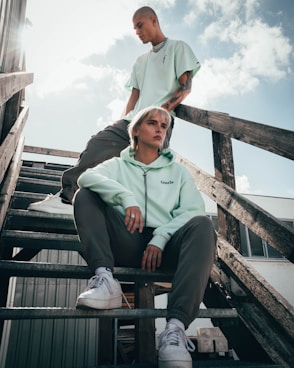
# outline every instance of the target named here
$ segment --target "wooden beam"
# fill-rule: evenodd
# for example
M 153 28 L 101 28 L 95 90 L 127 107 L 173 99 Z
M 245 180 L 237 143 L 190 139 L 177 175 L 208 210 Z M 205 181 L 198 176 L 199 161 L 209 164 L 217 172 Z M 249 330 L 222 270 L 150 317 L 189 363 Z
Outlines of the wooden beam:
M 0 74 L 0 106 L 2 105 L 7 101 L 14 95 L 32 83 L 33 83 L 33 73 L 23 72 L 16 72 L 14 73 L 6 73 Z
M 177 154 L 177 160 L 185 165 L 190 171 L 199 189 L 228 212 L 250 229 L 261 238 L 266 241 L 293 263 L 294 261 L 294 230 L 288 226 L 283 224 L 272 215 L 260 207 L 244 197 L 225 184 L 220 182 L 210 175 L 186 159 Z
M 205 110 L 200 109 L 186 105 L 179 105 L 176 109 L 177 117 L 194 124 L 222 134 L 249 144 L 254 146 L 290 159 L 294 160 L 294 131 L 273 127 L 273 126 L 256 123 L 248 120 L 236 118 L 224 113 Z
M 24 150 L 24 152 L 38 154 L 48 155 L 53 156 L 57 156 L 71 158 L 79 158 L 80 153 L 75 151 L 69 151 L 56 149 L 40 147 L 32 146 L 25 145 Z
M 137 360 L 141 363 L 150 363 L 155 364 L 157 360 L 156 353 L 155 330 L 155 322 L 153 318 L 148 319 L 139 319 L 135 321 L 135 334 L 136 350 Z M 136 308 L 146 308 L 151 310 L 155 308 L 154 301 L 155 291 L 153 283 L 147 283 L 141 282 L 139 283 L 135 283 L 135 302 Z
M 222 134 L 212 131 L 213 149 L 214 156 L 215 176 L 217 180 L 224 183 L 234 190 L 235 190 L 235 176 L 233 156 L 232 145 L 231 138 Z M 228 213 L 225 209 L 218 205 L 217 207 L 218 221 L 218 230 L 221 235 L 231 244 L 239 251 L 241 251 L 241 243 L 240 228 L 238 220 L 233 216 Z
M 17 181 L 21 167 L 22 162 L 21 159 L 22 151 L 24 143 L 24 139 L 22 136 L 19 140 L 18 145 L 11 163 L 4 181 L 3 181 L 1 190 L 0 195 L 0 230 L 2 228 L 4 221 L 10 202 L 13 193 L 16 186 Z
M 2 182 L 4 176 L 14 154 L 17 146 L 26 121 L 27 119 L 29 110 L 28 107 L 24 107 L 10 131 L 2 143 L 0 147 L 0 182 Z
M 255 300 L 259 302 L 267 312 L 286 332 L 288 336 L 294 339 L 294 307 L 265 280 L 244 257 L 243 257 L 227 242 L 223 238 L 218 238 L 218 255 L 231 272 L 225 272 L 233 277 L 236 281 L 241 283 L 253 296 Z M 219 271 L 216 270 L 216 266 L 214 265 L 211 275 L 212 281 L 218 281 L 218 277 Z

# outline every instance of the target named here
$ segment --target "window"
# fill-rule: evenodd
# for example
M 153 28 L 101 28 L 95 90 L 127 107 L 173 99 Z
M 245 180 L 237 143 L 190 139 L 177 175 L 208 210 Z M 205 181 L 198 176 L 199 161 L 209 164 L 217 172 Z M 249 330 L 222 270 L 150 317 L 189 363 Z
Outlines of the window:
M 259 237 L 244 225 L 240 223 L 241 250 L 243 257 L 257 257 L 272 258 L 281 259 L 284 257 L 280 253 Z M 218 229 L 217 216 L 213 215 L 209 215 L 213 223 L 216 230 Z M 294 227 L 294 221 L 284 220 L 282 223 L 290 227 Z

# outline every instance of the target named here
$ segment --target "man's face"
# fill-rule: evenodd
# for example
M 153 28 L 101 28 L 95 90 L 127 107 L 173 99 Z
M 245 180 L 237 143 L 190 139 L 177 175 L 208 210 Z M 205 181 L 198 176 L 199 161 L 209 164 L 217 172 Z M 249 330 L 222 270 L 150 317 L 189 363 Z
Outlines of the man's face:
M 136 34 L 144 44 L 152 41 L 152 38 L 155 27 L 154 28 L 155 22 L 152 18 L 148 17 L 138 16 L 133 18 L 133 23 Z

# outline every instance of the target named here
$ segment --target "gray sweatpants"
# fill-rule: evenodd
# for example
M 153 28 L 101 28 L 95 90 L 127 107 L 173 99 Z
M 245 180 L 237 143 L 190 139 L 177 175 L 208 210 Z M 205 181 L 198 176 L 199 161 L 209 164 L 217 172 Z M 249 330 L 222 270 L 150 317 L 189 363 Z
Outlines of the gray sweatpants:
M 212 223 L 207 216 L 198 216 L 193 218 L 175 233 L 164 249 L 161 269 L 174 272 L 171 290 L 168 297 L 168 308 L 167 319 L 176 318 L 182 321 L 187 328 L 196 317 L 205 292 L 211 269 L 215 256 L 216 235 Z M 79 235 L 85 259 L 93 272 L 99 267 L 108 267 L 112 269 L 115 266 L 136 267 L 140 268 L 144 251 L 152 236 L 153 228 L 145 228 L 141 234 L 137 231 L 133 234 L 127 231 L 123 216 L 111 206 L 105 203 L 98 194 L 82 187 L 76 194 L 74 201 L 74 214 L 76 227 Z

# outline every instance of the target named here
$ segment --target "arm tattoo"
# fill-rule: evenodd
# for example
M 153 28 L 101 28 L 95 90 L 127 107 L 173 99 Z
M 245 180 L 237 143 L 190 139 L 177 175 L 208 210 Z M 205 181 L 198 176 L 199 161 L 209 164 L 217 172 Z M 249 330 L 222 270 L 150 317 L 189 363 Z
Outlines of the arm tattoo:
M 177 89 L 175 93 L 175 94 L 177 93 L 181 94 L 182 92 L 189 91 L 191 90 L 192 82 L 192 72 L 190 71 L 188 71 L 185 73 L 187 78 L 185 83 L 180 83 L 180 85 Z M 177 101 L 181 96 L 179 95 L 174 95 L 170 100 L 171 103 L 173 103 Z
M 186 79 L 184 83 L 180 81 L 180 85 L 176 90 L 174 94 L 167 103 L 163 105 L 164 107 L 168 109 L 170 106 L 170 105 L 176 103 L 180 98 L 180 102 L 183 98 L 183 94 L 186 92 L 190 92 L 192 85 L 192 71 L 189 71 L 185 72 Z

